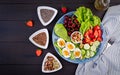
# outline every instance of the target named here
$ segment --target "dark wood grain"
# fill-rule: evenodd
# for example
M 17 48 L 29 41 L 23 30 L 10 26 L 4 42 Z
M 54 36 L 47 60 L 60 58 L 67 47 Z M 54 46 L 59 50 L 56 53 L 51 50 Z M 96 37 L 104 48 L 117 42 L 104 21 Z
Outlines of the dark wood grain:
M 65 6 L 68 8 L 68 12 L 71 11 L 75 11 L 76 8 L 80 6 L 84 6 L 88 7 L 92 10 L 94 14 L 98 16 L 102 19 L 105 13 L 105 11 L 97 11 L 94 7 L 94 0 L 0 0 L 0 75 L 47 75 L 41 72 L 41 67 L 43 59 L 47 52 L 50 52 L 57 56 L 58 58 L 61 62 L 63 66 L 63 68 L 59 71 L 54 73 L 48 74 L 51 75 L 74 75 L 77 67 L 77 64 L 73 64 L 66 61 L 61 58 L 56 52 L 53 46 L 52 41 L 52 31 L 55 24 L 58 19 L 63 15 L 60 10 L 61 6 Z M 43 50 L 43 53 L 41 57 L 36 57 L 35 52 L 35 50 L 39 47 L 34 46 L 28 39 L 30 35 L 41 28 L 46 28 L 49 30 L 50 40 L 48 48 L 45 50 Z M 50 6 L 57 9 L 58 10 L 58 14 L 54 20 L 48 26 L 44 27 L 39 20 L 37 14 L 37 7 L 40 6 L 44 6 Z M 32 19 L 34 22 L 34 27 L 30 28 L 25 25 L 25 22 L 30 19 Z M 111 0 L 110 6 L 116 5 L 120 4 L 120 0 Z

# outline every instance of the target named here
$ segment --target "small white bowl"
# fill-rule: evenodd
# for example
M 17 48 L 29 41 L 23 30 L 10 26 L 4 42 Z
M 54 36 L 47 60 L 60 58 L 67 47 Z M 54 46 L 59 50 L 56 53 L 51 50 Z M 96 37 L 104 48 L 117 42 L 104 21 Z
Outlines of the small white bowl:
M 74 43 L 81 43 L 83 38 L 83 37 L 82 33 L 78 31 L 74 31 L 71 35 L 70 38 L 71 36 L 71 41 Z M 77 38 L 76 37 L 75 42 L 73 39 L 74 38 L 72 38 L 75 33 L 79 33 L 80 37 L 80 39 L 79 37 L 80 41 L 77 41 L 76 39 L 79 39 Z
M 41 29 L 32 34 L 29 38 L 30 41 L 36 46 L 43 49 L 47 49 L 49 41 L 49 34 L 47 29 L 45 28 L 43 29 Z M 45 46 L 38 44 L 33 40 L 33 36 L 34 37 L 40 33 L 41 33 L 44 32 L 46 33 L 46 42 Z
M 37 8 L 37 12 L 39 19 L 43 25 L 44 26 L 46 26 L 51 23 L 53 19 L 54 19 L 58 12 L 56 9 L 48 6 L 38 6 Z M 48 9 L 54 11 L 54 13 L 50 20 L 48 22 L 44 22 L 41 16 L 42 16 L 40 12 L 41 9 Z
M 56 56 L 55 56 L 51 53 L 47 53 L 43 60 L 42 67 L 42 72 L 46 73 L 50 73 L 55 72 L 61 69 L 62 69 L 62 65 L 59 60 L 58 60 Z M 44 69 L 44 65 L 46 60 L 48 56 L 52 56 L 56 61 L 57 59 L 58 64 L 59 62 L 60 67 L 57 69 L 49 71 L 45 71 Z

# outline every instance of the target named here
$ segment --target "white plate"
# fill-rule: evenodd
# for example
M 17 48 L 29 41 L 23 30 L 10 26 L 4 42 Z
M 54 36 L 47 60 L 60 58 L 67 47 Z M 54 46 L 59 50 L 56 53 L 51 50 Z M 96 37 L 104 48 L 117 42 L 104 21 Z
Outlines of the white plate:
M 48 6 L 40 6 L 38 7 L 37 8 L 37 12 L 39 19 L 43 25 L 44 26 L 46 26 L 51 23 L 53 19 L 54 19 L 58 12 L 56 9 Z M 42 9 L 48 9 L 54 11 L 54 13 L 50 20 L 48 22 L 44 22 L 41 16 L 40 10 Z
M 29 38 L 30 41 L 36 46 L 40 48 L 47 49 L 49 41 L 49 34 L 47 29 L 45 28 L 43 29 L 41 29 L 32 34 Z M 45 32 L 47 37 L 47 40 L 45 46 L 40 45 L 36 43 L 33 39 L 33 37 L 34 37 L 40 33 L 43 33 L 41 32 Z
M 55 72 L 61 69 L 62 69 L 62 65 L 58 59 L 56 58 L 58 57 L 56 57 L 51 53 L 47 53 L 45 57 L 44 58 L 42 65 L 42 72 L 46 73 L 50 73 Z M 55 60 L 57 60 L 58 64 L 59 62 L 60 67 L 57 69 L 49 71 L 45 71 L 44 68 L 44 64 L 48 56 L 52 56 Z

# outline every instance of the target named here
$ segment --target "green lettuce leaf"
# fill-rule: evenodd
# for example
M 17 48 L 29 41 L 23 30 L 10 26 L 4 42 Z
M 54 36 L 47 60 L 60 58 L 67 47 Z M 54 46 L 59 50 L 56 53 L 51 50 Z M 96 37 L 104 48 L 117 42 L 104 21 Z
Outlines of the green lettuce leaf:
M 57 44 L 57 42 L 54 42 L 54 46 L 58 49 L 58 51 L 62 57 L 62 50 Z
M 83 6 L 78 8 L 77 8 L 75 12 L 74 13 L 74 14 L 77 18 L 78 21 L 81 25 L 80 29 L 78 30 L 84 34 L 87 30 L 91 28 L 92 25 L 93 27 L 97 25 L 100 25 L 101 21 L 99 17 L 94 15 L 93 14 L 91 10 L 90 9 Z

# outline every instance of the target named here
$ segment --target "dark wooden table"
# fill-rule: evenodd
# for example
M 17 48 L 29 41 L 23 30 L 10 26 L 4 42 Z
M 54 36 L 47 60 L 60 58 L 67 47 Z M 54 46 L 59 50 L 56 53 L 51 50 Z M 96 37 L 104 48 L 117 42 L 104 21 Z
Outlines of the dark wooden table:
M 80 6 L 84 6 L 88 7 L 92 10 L 94 14 L 98 16 L 102 19 L 105 13 L 105 11 L 99 11 L 95 10 L 94 5 L 94 0 L 0 0 L 0 75 L 48 75 L 43 73 L 42 74 L 41 67 L 43 59 L 47 52 L 50 52 L 57 56 L 58 58 L 61 62 L 63 66 L 64 67 L 60 70 L 54 73 L 48 74 L 49 75 L 74 75 L 77 67 L 77 64 L 73 64 L 66 61 L 61 58 L 56 52 L 53 46 L 52 41 L 52 31 L 54 26 L 56 22 L 63 14 L 60 10 L 61 6 L 65 6 L 68 8 L 68 12 L 71 11 L 75 10 L 76 8 Z M 42 56 L 36 58 L 35 51 L 38 47 L 34 46 L 28 39 L 30 35 L 41 28 L 46 28 L 49 30 L 50 40 L 48 48 L 45 50 L 43 50 L 43 52 Z M 45 27 L 42 25 L 38 18 L 37 13 L 37 7 L 40 6 L 50 6 L 56 8 L 58 11 L 58 13 L 56 17 L 52 22 L 52 23 Z M 25 21 L 30 20 L 28 19 L 32 19 L 34 22 L 34 27 L 28 27 L 25 25 Z M 120 0 L 111 0 L 110 6 L 116 5 L 120 4 Z

